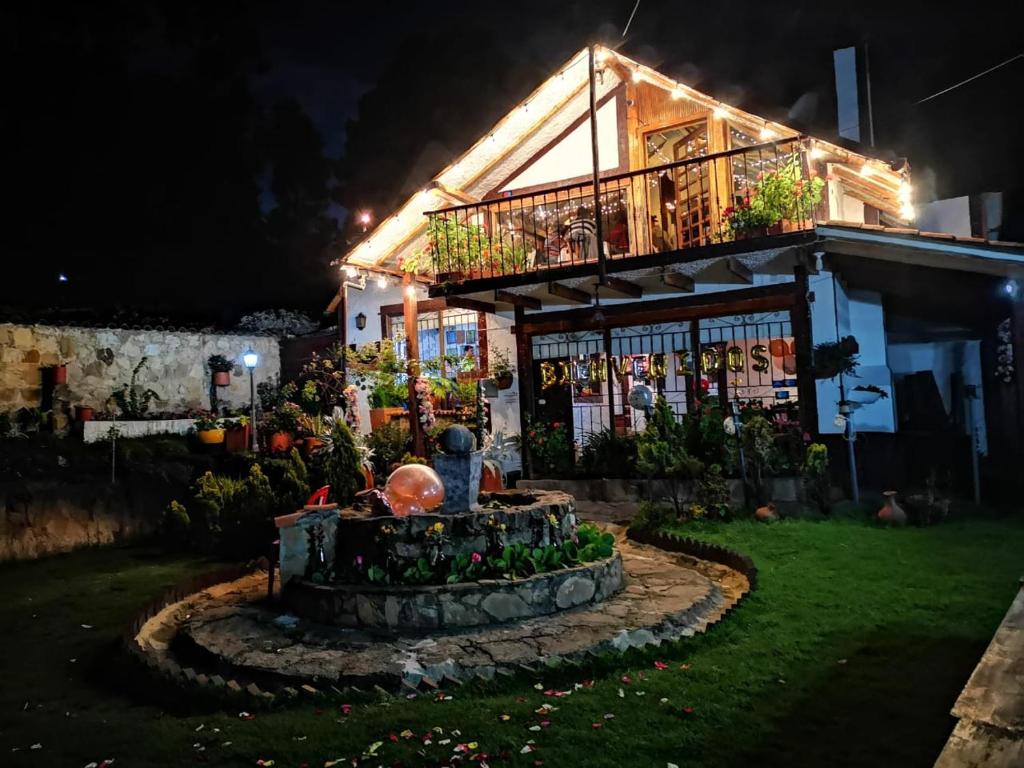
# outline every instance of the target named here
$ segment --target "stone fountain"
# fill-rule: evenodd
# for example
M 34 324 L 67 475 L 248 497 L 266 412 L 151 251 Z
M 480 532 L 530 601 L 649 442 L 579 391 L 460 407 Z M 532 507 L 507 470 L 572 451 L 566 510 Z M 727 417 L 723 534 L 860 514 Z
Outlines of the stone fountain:
M 387 514 L 387 506 L 361 506 L 345 509 L 314 508 L 289 518 L 281 532 L 281 579 L 283 601 L 296 615 L 322 623 L 399 634 L 414 634 L 439 629 L 473 627 L 531 618 L 602 601 L 623 587 L 622 560 L 616 551 L 604 559 L 514 578 L 492 578 L 446 583 L 445 570 L 454 559 L 499 557 L 507 547 L 532 552 L 552 545 L 559 548 L 574 538 L 577 524 L 574 498 L 562 492 L 537 490 L 480 493 L 482 457 L 465 427 L 450 427 L 440 438 L 441 451 L 434 459 L 434 471 L 422 466 L 402 466 L 389 480 L 384 495 L 393 494 L 392 512 L 408 508 L 424 511 L 413 514 Z M 415 485 L 395 477 L 402 471 L 422 476 L 423 497 L 435 505 L 424 508 L 415 497 Z M 442 503 L 433 487 L 435 476 L 443 485 Z

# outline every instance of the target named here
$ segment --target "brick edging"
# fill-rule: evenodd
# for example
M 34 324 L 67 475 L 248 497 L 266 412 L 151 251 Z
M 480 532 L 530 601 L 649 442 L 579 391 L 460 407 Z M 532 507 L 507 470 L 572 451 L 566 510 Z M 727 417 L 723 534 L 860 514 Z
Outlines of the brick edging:
M 151 619 L 167 607 L 218 584 L 237 580 L 258 570 L 258 566 L 251 564 L 239 564 L 208 572 L 181 582 L 167 589 L 134 615 L 121 634 L 120 645 L 126 657 L 138 665 L 151 678 L 161 683 L 176 686 L 196 686 L 217 697 L 239 696 L 257 703 L 272 703 L 276 697 L 273 693 L 262 690 L 254 684 L 243 685 L 234 679 L 225 679 L 218 675 L 204 675 L 189 667 L 183 667 L 169 654 L 159 659 L 145 650 L 136 639 L 143 626 Z
M 627 531 L 627 538 L 636 542 L 653 546 L 667 551 L 678 552 L 700 559 L 715 562 L 730 568 L 744 575 L 747 579 L 751 590 L 756 589 L 758 570 L 752 559 L 748 556 L 720 545 L 670 533 L 630 527 Z

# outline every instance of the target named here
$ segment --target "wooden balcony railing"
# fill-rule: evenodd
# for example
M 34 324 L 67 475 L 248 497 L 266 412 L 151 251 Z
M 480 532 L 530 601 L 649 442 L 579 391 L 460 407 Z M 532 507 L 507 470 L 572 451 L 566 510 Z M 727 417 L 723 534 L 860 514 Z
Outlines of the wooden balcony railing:
M 699 246 L 810 229 L 821 204 L 824 182 L 812 168 L 805 143 L 799 139 L 785 139 L 606 177 L 599 179 L 601 238 L 606 260 L 620 260 L 648 254 L 681 251 Z M 428 253 L 437 283 L 536 273 L 540 280 L 548 269 L 597 263 L 598 259 L 598 232 L 593 186 L 589 183 L 578 183 L 428 212 Z

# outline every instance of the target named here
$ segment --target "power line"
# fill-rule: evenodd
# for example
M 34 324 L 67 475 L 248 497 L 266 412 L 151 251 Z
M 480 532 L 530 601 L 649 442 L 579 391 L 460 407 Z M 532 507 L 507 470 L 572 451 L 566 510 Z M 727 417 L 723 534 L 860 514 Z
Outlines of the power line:
M 1002 62 L 973 76 L 929 96 L 915 103 L 920 104 L 940 96 L 996 70 L 1024 57 L 1024 51 Z
M 625 27 L 622 34 L 622 38 L 625 38 L 629 28 L 632 22 L 640 4 L 640 0 L 636 0 L 636 2 Z

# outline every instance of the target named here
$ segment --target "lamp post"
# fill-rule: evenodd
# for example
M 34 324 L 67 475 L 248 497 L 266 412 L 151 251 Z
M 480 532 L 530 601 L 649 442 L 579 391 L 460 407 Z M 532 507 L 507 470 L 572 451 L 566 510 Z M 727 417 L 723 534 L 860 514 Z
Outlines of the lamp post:
M 250 347 L 243 355 L 243 363 L 249 372 L 250 380 L 251 432 L 251 448 L 254 453 L 258 451 L 255 396 L 254 371 L 258 363 L 258 354 Z

